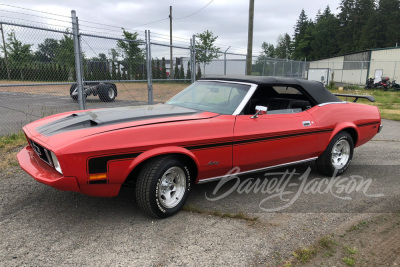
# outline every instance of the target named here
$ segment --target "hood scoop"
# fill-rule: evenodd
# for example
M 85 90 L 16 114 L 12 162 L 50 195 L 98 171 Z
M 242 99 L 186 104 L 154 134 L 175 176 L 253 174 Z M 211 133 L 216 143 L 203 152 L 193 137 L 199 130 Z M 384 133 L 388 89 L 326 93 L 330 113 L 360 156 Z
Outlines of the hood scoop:
M 189 115 L 199 113 L 199 111 L 181 107 L 169 105 L 155 105 L 153 106 L 139 106 L 115 108 L 102 109 L 84 112 L 75 113 L 36 128 L 39 133 L 45 136 L 49 136 L 69 131 L 85 129 L 135 121 L 155 119 Z

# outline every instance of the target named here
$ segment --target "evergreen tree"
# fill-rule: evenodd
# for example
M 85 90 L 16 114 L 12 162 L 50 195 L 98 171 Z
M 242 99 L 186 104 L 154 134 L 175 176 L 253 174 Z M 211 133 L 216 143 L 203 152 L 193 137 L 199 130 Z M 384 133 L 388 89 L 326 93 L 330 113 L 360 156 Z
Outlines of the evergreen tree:
M 197 79 L 201 78 L 202 75 L 200 66 L 198 63 L 198 67 L 196 76 L 196 80 L 199 80 Z
M 178 62 L 178 58 L 176 58 L 175 66 L 174 71 L 174 79 L 180 79 L 179 67 Z
M 159 59 L 157 59 L 157 63 L 156 68 L 155 78 L 153 79 L 159 79 L 161 78 L 161 74 L 160 63 Z
M 310 28 L 314 25 L 313 24 L 311 20 L 309 20 L 304 10 L 303 8 L 298 19 L 294 28 L 293 45 L 294 48 L 292 57 L 299 60 L 302 60 L 308 56 L 310 52 L 310 41 L 312 37 L 312 32 Z
M 187 71 L 186 75 L 186 79 L 191 80 L 191 72 L 190 65 L 190 61 L 188 61 Z
M 279 36 L 277 41 L 277 45 L 274 51 L 277 58 L 286 59 L 291 59 L 292 55 L 292 43 L 289 34 L 285 33 L 282 37 L 282 35 Z
M 323 13 L 315 20 L 319 21 L 314 25 L 313 30 L 313 40 L 310 45 L 311 49 L 310 53 L 307 58 L 311 60 L 319 59 L 324 58 L 335 56 L 339 51 L 339 43 L 337 37 L 339 31 L 340 25 L 339 21 L 331 12 L 329 6 L 327 6 Z
M 166 68 L 165 56 L 164 58 L 163 56 L 162 61 L 162 66 L 161 75 L 161 79 L 167 79 Z
M 179 75 L 180 80 L 181 79 L 185 79 L 184 69 L 182 63 L 180 66 Z

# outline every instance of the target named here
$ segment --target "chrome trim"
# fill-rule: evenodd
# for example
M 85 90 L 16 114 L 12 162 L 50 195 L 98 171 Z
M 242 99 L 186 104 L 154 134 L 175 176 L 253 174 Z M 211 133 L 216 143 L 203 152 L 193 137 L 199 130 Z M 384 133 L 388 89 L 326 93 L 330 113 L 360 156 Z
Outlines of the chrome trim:
M 196 82 L 216 82 L 227 83 L 240 84 L 247 85 L 251 86 L 249 90 L 241 102 L 238 106 L 236 110 L 234 111 L 232 115 L 239 115 L 242 111 L 254 93 L 258 85 L 257 84 L 241 82 L 231 81 L 213 80 L 200 80 Z
M 257 85 L 253 84 L 255 85 L 252 85 L 246 95 L 243 99 L 241 103 L 239 104 L 237 108 L 233 113 L 232 115 L 239 115 L 242 111 L 246 105 L 247 104 L 254 93 L 257 87 Z
M 378 133 L 380 133 L 383 127 L 383 125 L 381 124 L 378 129 Z
M 263 168 L 253 170 L 242 172 L 235 174 L 236 175 L 241 175 L 253 173 L 262 171 L 274 169 L 292 165 L 304 163 L 315 160 L 319 157 L 314 157 L 312 158 L 306 159 L 298 161 L 291 162 L 278 165 L 271 166 Z M 225 176 L 221 176 L 203 179 L 198 181 L 198 184 L 201 184 L 216 181 L 226 177 L 226 174 Z
M 329 102 L 323 103 L 318 105 L 319 107 L 331 104 L 346 104 L 349 102 L 345 101 L 341 101 L 343 102 Z

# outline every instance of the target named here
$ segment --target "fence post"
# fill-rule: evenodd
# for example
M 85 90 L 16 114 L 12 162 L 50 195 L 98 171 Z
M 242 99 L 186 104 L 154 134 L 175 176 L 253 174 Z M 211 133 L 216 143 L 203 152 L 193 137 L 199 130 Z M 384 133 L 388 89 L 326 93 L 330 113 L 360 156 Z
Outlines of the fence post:
M 263 66 L 262 75 L 260 76 L 264 76 L 265 67 L 266 61 L 266 57 L 264 54 L 264 59 Z
M 226 54 L 228 50 L 229 50 L 231 46 L 230 46 L 225 50 L 224 55 L 224 75 L 226 75 L 226 61 L 227 63 L 226 58 Z
M 362 85 L 362 79 L 363 67 L 364 63 L 362 60 L 361 64 L 361 68 L 360 79 L 360 85 Z
M 149 105 L 153 105 L 153 93 L 152 74 L 152 70 L 151 51 L 150 32 L 150 30 L 146 30 L 145 32 L 146 52 L 147 75 L 148 87 L 148 103 Z M 170 73 L 171 75 L 171 70 Z
M 79 108 L 82 110 L 86 109 L 85 108 L 85 99 L 83 93 L 83 85 L 82 64 L 81 51 L 80 40 L 79 31 L 78 18 L 76 15 L 76 11 L 72 9 L 71 13 L 72 21 L 72 30 L 74 43 L 75 63 L 77 84 Z
M 7 71 L 8 79 L 11 80 L 10 70 L 9 68 L 7 52 L 4 36 L 3 25 L 4 24 L 0 23 L 0 30 L 1 30 L 3 46 L 4 54 L 5 63 Z
M 195 35 L 193 35 L 192 40 L 192 73 L 191 82 L 194 83 L 196 79 L 196 58 L 195 60 L 196 55 L 195 40 Z

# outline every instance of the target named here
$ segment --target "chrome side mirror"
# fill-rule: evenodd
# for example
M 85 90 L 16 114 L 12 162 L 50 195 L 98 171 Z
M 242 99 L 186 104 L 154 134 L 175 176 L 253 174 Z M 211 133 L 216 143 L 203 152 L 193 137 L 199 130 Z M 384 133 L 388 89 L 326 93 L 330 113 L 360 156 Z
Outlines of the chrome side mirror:
M 255 107 L 256 113 L 252 116 L 251 117 L 252 119 L 257 118 L 259 117 L 257 116 L 263 113 L 261 112 L 265 112 L 266 115 L 267 111 L 267 107 L 263 106 L 257 106 Z

